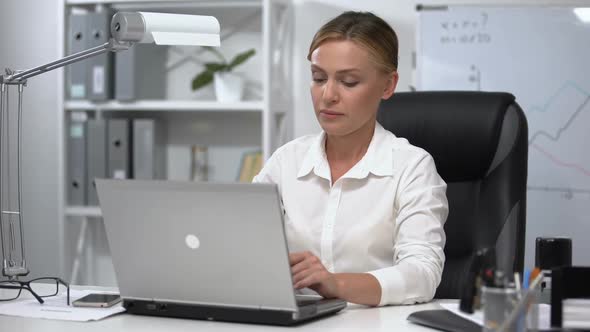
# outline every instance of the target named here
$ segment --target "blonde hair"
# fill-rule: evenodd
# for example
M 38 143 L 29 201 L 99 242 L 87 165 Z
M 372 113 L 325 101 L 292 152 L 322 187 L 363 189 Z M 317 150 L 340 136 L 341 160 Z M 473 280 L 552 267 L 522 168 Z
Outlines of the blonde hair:
M 327 41 L 336 40 L 349 40 L 354 42 L 368 51 L 372 60 L 380 69 L 386 73 L 392 73 L 398 70 L 398 41 L 396 33 L 389 24 L 379 17 L 369 12 L 363 12 L 347 11 L 334 18 L 322 26 L 316 33 L 311 43 L 307 59 L 311 61 L 311 54 L 322 44 Z

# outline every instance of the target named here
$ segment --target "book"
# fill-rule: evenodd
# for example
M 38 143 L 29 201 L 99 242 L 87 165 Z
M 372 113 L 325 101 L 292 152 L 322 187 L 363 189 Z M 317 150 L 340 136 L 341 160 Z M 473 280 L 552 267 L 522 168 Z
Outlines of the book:
M 263 158 L 261 152 L 251 152 L 249 153 L 245 153 L 242 159 L 238 180 L 240 182 L 248 183 L 252 181 L 255 176 L 259 173 L 262 168 L 263 164 Z

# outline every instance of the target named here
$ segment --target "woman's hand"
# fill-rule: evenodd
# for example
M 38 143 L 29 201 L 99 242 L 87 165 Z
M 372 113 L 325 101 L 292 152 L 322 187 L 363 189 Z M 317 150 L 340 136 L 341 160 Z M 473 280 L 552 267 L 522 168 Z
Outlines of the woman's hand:
M 326 298 L 335 298 L 339 297 L 339 285 L 337 275 L 328 271 L 324 266 L 319 258 L 308 251 L 291 253 L 290 252 L 289 257 L 294 286 L 297 289 L 308 287 L 315 291 L 322 296 Z

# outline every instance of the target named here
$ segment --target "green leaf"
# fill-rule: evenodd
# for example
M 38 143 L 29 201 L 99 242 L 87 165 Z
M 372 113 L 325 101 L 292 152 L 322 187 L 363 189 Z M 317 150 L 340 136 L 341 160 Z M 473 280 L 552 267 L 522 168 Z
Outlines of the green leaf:
M 192 82 L 192 90 L 194 91 L 199 89 L 209 84 L 213 81 L 213 72 L 208 70 L 206 70 L 194 78 Z
M 235 56 L 230 63 L 229 66 L 228 70 L 231 70 L 237 66 L 243 63 L 255 54 L 255 49 L 251 49 L 247 51 L 246 51 Z
M 226 70 L 228 66 L 227 64 L 223 63 L 205 63 L 206 70 L 209 71 L 213 72 Z
M 221 53 L 217 50 L 211 47 L 205 47 L 205 49 L 217 55 L 221 60 L 221 62 L 209 62 L 204 64 L 205 70 L 197 75 L 192 82 L 192 90 L 194 91 L 199 89 L 209 84 L 213 81 L 213 76 L 215 72 L 222 71 L 231 71 L 235 67 L 243 63 L 255 54 L 255 49 L 251 49 L 237 55 L 233 58 L 231 63 L 228 64 Z
M 203 46 L 203 48 L 209 51 L 215 55 L 221 62 L 226 63 L 227 61 L 221 52 L 219 52 L 217 48 L 210 46 Z

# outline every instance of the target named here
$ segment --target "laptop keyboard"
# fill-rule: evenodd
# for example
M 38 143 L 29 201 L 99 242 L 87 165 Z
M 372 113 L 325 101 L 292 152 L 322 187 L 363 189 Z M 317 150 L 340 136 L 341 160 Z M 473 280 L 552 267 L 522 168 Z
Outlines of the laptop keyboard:
M 296 301 L 298 306 L 304 306 L 318 303 L 322 299 L 297 299 L 297 301 Z
M 322 304 L 326 302 L 330 302 L 332 300 L 328 299 L 321 298 L 317 298 L 315 299 L 296 299 L 297 306 L 299 307 L 303 307 L 309 305 L 318 305 Z

